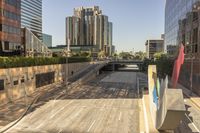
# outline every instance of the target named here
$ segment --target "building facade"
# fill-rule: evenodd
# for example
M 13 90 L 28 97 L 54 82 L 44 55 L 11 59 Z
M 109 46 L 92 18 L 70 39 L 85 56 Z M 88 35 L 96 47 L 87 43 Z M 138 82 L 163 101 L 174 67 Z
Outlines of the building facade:
M 164 52 L 164 40 L 162 39 L 155 39 L 153 40 L 147 40 L 145 44 L 146 48 L 147 58 L 152 59 L 154 58 L 154 54 Z
M 47 34 L 44 34 L 43 32 L 42 36 L 42 40 L 44 44 L 48 47 L 52 47 L 52 36 Z
M 23 28 L 27 27 L 26 28 L 30 29 L 32 33 L 37 36 L 41 41 L 42 39 L 42 0 L 21 0 L 21 27 Z
M 172 57 L 176 56 L 178 53 L 178 46 L 176 45 L 167 45 L 167 54 Z
M 34 34 L 27 28 L 21 28 L 22 42 L 22 43 L 24 47 L 24 56 L 27 57 L 38 57 L 36 56 L 44 57 L 48 57 L 52 56 L 52 51 Z
M 180 41 L 178 33 L 179 33 L 179 22 L 184 19 L 186 18 L 187 14 L 193 10 L 193 8 L 195 8 L 199 0 L 166 0 L 165 13 L 165 46 L 172 45 L 181 45 L 179 44 L 183 42 L 180 42 Z M 169 53 L 171 53 L 175 54 L 177 52 L 169 51 Z M 185 43 L 184 41 L 183 43 Z M 172 50 L 174 50 L 173 48 Z
M 87 49 L 94 52 L 103 51 L 108 55 L 111 53 L 109 49 L 111 49 L 112 43 L 112 23 L 108 21 L 108 16 L 102 14 L 102 12 L 97 5 L 93 7 L 88 7 L 84 8 L 84 7 L 75 8 L 74 11 L 74 15 L 66 18 L 66 45 L 72 45 L 69 47 L 73 48 L 86 49 Z M 87 48 L 82 48 L 85 47 Z
M 200 84 L 199 86 L 200 80 L 200 1 L 198 0 L 168 0 L 166 1 L 165 18 L 165 44 L 170 45 L 176 45 L 178 50 L 180 44 L 182 43 L 184 45 L 185 51 L 184 49 L 185 57 L 184 63 L 181 67 L 179 79 L 179 82 L 187 88 L 190 89 L 197 94 L 200 95 Z
M 0 9 L 1 14 L 0 19 L 0 56 L 15 55 L 19 55 L 22 48 L 21 41 L 21 37 L 20 32 L 21 34 L 20 26 L 21 28 L 20 19 L 21 14 L 20 9 L 20 0 L 0 0 Z

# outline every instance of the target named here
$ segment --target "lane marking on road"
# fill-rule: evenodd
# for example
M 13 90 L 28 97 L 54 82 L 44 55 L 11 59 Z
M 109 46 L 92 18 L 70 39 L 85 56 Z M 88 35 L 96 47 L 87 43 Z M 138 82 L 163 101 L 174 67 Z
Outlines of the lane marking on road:
M 199 111 L 200 111 L 200 106 L 197 104 L 191 99 L 188 101 L 190 101 L 192 105 L 194 105 L 195 108 Z
M 119 122 L 121 119 L 121 113 L 120 111 L 119 118 Z
M 81 113 L 82 109 L 80 109 L 74 116 L 74 117 L 71 118 L 77 117 L 80 113 Z
M 125 98 L 123 101 L 123 105 L 125 102 Z
M 70 101 L 70 102 L 60 109 L 56 111 L 53 115 L 50 116 L 50 118 L 52 118 L 58 113 L 64 109 L 66 107 L 74 101 Z
M 193 126 L 197 131 L 198 132 L 200 133 L 200 131 L 192 121 L 188 116 L 186 113 L 185 115 L 189 121 L 190 121 Z
M 43 126 L 44 123 L 43 122 L 37 126 L 36 129 L 38 129 Z
M 148 121 L 146 108 L 144 100 L 144 96 L 142 99 L 143 107 L 144 111 L 142 112 L 144 112 L 144 116 L 145 124 L 146 133 L 149 133 L 149 126 Z
M 65 107 L 63 107 L 58 110 L 52 115 L 51 116 L 50 118 L 53 118 L 58 112 L 62 111 Z
M 87 132 L 89 132 L 91 128 L 92 128 L 96 121 L 94 120 L 93 122 L 88 129 Z
M 37 113 L 33 112 L 32 111 L 29 115 L 28 119 L 31 119 L 36 116 L 34 115 L 37 115 Z M 51 107 L 52 106 L 51 103 L 49 103 L 46 105 L 45 103 L 44 107 L 47 108 Z M 44 108 L 40 108 L 39 112 L 42 113 L 46 110 Z
M 195 108 L 199 111 L 200 111 L 200 106 L 198 104 L 197 105 L 195 101 L 193 101 L 191 97 L 189 97 L 183 90 L 183 95 L 187 97 L 189 99 L 185 101 L 188 102 L 186 101 L 190 101 L 192 104 L 192 106 L 193 104 Z

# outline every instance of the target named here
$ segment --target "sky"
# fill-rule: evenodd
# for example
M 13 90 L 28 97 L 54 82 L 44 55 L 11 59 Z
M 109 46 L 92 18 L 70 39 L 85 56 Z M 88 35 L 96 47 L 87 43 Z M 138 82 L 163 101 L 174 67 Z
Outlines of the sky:
M 53 46 L 60 45 L 65 45 L 65 17 L 73 15 L 73 9 L 77 7 L 84 6 L 99 6 L 103 13 L 109 17 L 109 21 L 113 22 L 113 45 L 115 45 L 118 52 L 123 51 L 145 51 L 145 41 L 148 39 L 159 39 L 164 32 L 164 18 L 165 0 L 42 0 L 43 4 L 43 33 L 52 35 L 53 39 Z

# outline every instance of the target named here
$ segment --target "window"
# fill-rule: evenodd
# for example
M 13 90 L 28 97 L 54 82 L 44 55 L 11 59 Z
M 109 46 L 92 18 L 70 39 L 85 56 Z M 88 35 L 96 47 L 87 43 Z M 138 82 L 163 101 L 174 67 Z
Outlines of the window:
M 12 83 L 15 85 L 18 85 L 18 80 L 16 80 Z
M 20 8 L 20 2 L 19 2 L 16 0 L 4 0 L 6 4 L 8 4 L 14 6 L 18 8 Z
M 1 10 L 3 11 L 1 11 L 4 17 L 6 17 L 13 20 L 19 21 L 20 20 L 20 16 L 17 14 L 13 12 L 8 11 L 4 9 Z
M 4 90 L 4 80 L 0 79 L 0 91 Z
M 4 43 L 4 48 L 5 50 L 9 50 L 9 43 L 10 42 L 6 41 Z
M 25 81 L 25 79 L 23 77 L 21 80 L 21 83 L 24 83 Z
M 198 28 L 195 28 L 193 31 L 193 42 L 195 45 L 198 41 Z

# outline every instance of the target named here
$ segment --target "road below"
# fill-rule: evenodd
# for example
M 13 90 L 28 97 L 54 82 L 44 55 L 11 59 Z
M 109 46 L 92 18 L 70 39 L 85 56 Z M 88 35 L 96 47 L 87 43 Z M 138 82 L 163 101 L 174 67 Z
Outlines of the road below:
M 63 94 L 57 99 L 46 100 L 47 96 L 40 99 L 42 104 L 27 114 L 24 118 L 6 132 L 11 133 L 22 133 L 29 132 L 27 133 L 38 132 L 36 133 L 45 132 L 52 133 L 85 132 L 97 132 L 101 133 L 114 132 L 112 133 L 140 132 L 139 126 L 140 122 L 139 113 L 139 102 L 136 87 L 136 73 L 132 72 L 113 72 L 115 73 L 103 74 L 92 81 L 84 84 L 80 84 L 74 85 L 71 88 L 67 87 L 65 93 Z

